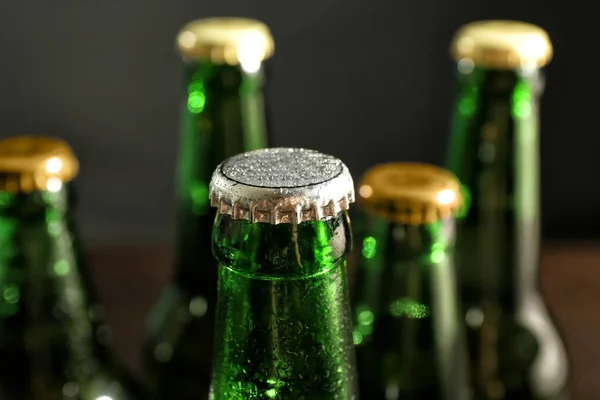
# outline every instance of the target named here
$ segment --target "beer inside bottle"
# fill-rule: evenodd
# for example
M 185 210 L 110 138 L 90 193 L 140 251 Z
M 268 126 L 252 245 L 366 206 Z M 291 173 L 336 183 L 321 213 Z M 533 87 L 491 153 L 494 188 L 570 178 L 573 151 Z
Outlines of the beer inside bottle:
M 71 209 L 71 181 L 78 171 L 78 163 L 67 144 L 57 139 L 33 136 L 21 136 L 0 140 L 0 397 L 4 400 L 109 400 L 150 399 L 148 393 L 117 363 L 109 349 L 110 331 L 103 322 L 101 306 L 97 302 L 82 255 Z
M 463 190 L 471 201 L 459 225 L 458 264 L 462 300 L 464 304 L 471 357 L 471 366 L 477 399 L 567 399 L 568 363 L 564 345 L 538 290 L 538 257 L 540 241 L 538 106 L 542 88 L 542 75 L 540 68 L 549 62 L 552 54 L 552 47 L 546 32 L 537 26 L 513 21 L 480 21 L 463 26 L 454 37 L 452 52 L 457 64 L 458 94 L 454 110 L 448 166 L 464 184 Z
M 241 152 L 266 147 L 268 142 L 263 100 L 264 60 L 273 54 L 273 40 L 267 27 L 259 21 L 239 18 L 208 18 L 194 21 L 183 27 L 177 38 L 177 45 L 184 62 L 184 89 L 181 122 L 181 133 L 177 175 L 178 227 L 173 282 L 163 294 L 150 317 L 148 337 L 144 352 L 145 363 L 163 398 L 198 399 L 207 397 L 210 371 L 213 324 L 216 299 L 217 265 L 211 253 L 210 238 L 214 215 L 209 209 L 208 186 L 212 172 L 218 164 L 228 157 Z
M 466 364 L 467 353 L 456 285 L 453 255 L 455 226 L 453 217 L 463 205 L 459 182 L 453 175 L 442 169 L 428 164 L 410 163 L 390 163 L 378 165 L 368 170 L 358 186 L 359 199 L 365 220 L 364 234 L 359 237 L 358 267 L 352 299 L 354 332 L 353 337 L 356 346 L 360 393 L 360 398 L 377 400 L 442 399 L 462 400 L 470 398 L 469 379 Z
M 211 202 L 218 210 L 213 233 L 213 252 L 219 262 L 218 299 L 215 335 L 215 351 L 210 398 L 215 400 L 258 399 L 301 400 L 356 399 L 355 365 L 345 258 L 351 247 L 351 235 L 347 209 L 353 198 L 353 183 L 347 168 L 337 159 L 314 151 L 299 149 L 276 148 L 245 153 L 229 159 L 217 168 L 211 182 Z

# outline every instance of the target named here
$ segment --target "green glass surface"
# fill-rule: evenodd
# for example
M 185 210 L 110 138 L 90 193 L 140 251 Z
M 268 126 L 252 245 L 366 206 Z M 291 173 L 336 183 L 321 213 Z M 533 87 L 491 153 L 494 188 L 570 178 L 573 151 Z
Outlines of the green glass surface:
M 109 350 L 111 333 L 103 321 L 102 308 L 97 301 L 83 258 L 69 205 L 67 188 L 54 191 L 15 194 L 0 192 L 0 399 L 5 400 L 143 400 L 152 398 L 120 365 Z
M 208 185 L 213 171 L 221 161 L 238 153 L 266 147 L 268 142 L 263 97 L 264 72 L 262 68 L 255 73 L 244 72 L 239 66 L 218 65 L 204 62 L 185 65 L 184 74 L 184 94 L 180 129 L 181 133 L 177 175 L 178 227 L 173 281 L 159 299 L 150 316 L 147 338 L 144 348 L 144 363 L 152 381 L 156 382 L 163 399 L 205 399 L 208 394 L 216 299 L 217 265 L 211 253 L 210 240 L 214 214 L 209 208 Z
M 458 63 L 458 96 L 455 107 L 447 167 L 458 176 L 470 201 L 469 209 L 465 211 L 458 228 L 457 259 L 460 287 L 470 351 L 470 365 L 477 399 L 526 399 L 551 400 L 568 398 L 568 356 L 558 331 L 538 289 L 538 264 L 540 240 L 538 106 L 542 88 L 540 71 L 504 71 L 465 67 Z
M 213 252 L 220 263 L 219 272 L 215 351 L 210 398 L 216 400 L 239 400 L 262 399 L 295 400 L 356 399 L 355 363 L 352 336 L 345 258 L 351 246 L 351 234 L 347 212 L 341 212 L 338 216 L 327 220 L 275 225 L 236 220 L 227 215 L 217 215 L 213 234 Z
M 352 298 L 354 331 L 353 338 L 356 348 L 360 393 L 360 399 L 386 400 L 407 399 L 449 399 L 456 400 L 469 399 L 470 393 L 466 363 L 467 353 L 462 322 L 460 318 L 452 251 L 454 230 L 454 222 L 450 220 L 429 225 L 419 225 L 413 226 L 394 223 L 381 218 L 364 216 L 364 235 L 358 238 L 361 245 L 357 247 L 358 266 Z

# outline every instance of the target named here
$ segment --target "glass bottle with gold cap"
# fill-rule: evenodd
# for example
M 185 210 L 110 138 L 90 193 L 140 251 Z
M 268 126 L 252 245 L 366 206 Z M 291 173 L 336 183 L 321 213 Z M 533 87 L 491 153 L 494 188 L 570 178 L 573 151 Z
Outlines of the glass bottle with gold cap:
M 448 171 L 428 164 L 412 163 L 390 163 L 378 165 L 368 170 L 359 184 L 359 200 L 365 219 L 364 236 L 357 239 L 362 243 L 352 300 L 354 331 L 361 398 L 377 400 L 437 399 L 454 400 L 470 399 L 466 358 L 467 353 L 457 294 L 453 256 L 455 226 L 454 217 L 462 205 L 459 181 Z
M 78 162 L 66 143 L 57 139 L 35 136 L 17 136 L 0 140 L 0 398 L 4 400 L 144 400 L 152 398 L 117 362 L 109 349 L 110 333 L 102 318 L 102 309 L 96 299 L 79 245 L 80 241 L 75 231 L 72 209 L 70 183 L 78 171 Z
M 178 229 L 173 282 L 160 298 L 149 319 L 148 336 L 144 351 L 145 364 L 152 378 L 158 385 L 162 397 L 169 399 L 200 399 L 208 395 L 214 314 L 216 298 L 217 266 L 210 249 L 210 237 L 214 216 L 209 210 L 208 197 L 208 186 L 211 175 L 216 166 L 226 158 L 241 152 L 266 147 L 269 141 L 263 100 L 264 60 L 273 55 L 274 45 L 268 27 L 258 21 L 240 18 L 210 18 L 193 21 L 184 26 L 177 36 L 177 46 L 184 63 L 184 86 L 179 157 L 177 177 L 178 185 Z
M 347 211 L 354 198 L 353 181 L 346 166 L 338 159 L 315 151 L 303 149 L 274 148 L 245 153 L 228 159 L 216 169 L 210 184 L 211 204 L 218 209 L 213 232 L 213 252 L 219 263 L 218 296 L 211 400 L 275 399 L 282 400 L 356 400 L 355 365 L 345 258 L 351 247 L 351 233 Z
M 565 399 L 567 394 L 568 362 L 564 345 L 538 290 L 538 258 L 540 241 L 539 168 L 539 98 L 542 92 L 542 67 L 551 60 L 552 45 L 546 32 L 540 27 L 518 21 L 478 21 L 464 26 L 455 34 L 451 50 L 457 66 L 458 94 L 455 105 L 447 165 L 463 183 L 463 189 L 470 199 L 470 208 L 465 208 L 458 231 L 457 258 L 462 301 L 464 305 L 474 385 L 478 399 Z

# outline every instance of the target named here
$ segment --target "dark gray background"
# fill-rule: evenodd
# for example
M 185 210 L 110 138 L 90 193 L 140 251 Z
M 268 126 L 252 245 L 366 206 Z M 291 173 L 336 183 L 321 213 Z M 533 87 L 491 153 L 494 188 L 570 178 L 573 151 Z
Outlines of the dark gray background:
M 270 96 L 276 145 L 314 147 L 345 159 L 356 178 L 370 165 L 380 161 L 413 160 L 441 163 L 445 152 L 451 95 L 452 64 L 447 51 L 452 32 L 462 23 L 483 18 L 514 18 L 536 23 L 548 30 L 555 44 L 555 59 L 547 71 L 547 88 L 542 104 L 543 215 L 545 228 L 548 234 L 563 236 L 600 232 L 600 190 L 595 186 L 596 156 L 600 142 L 598 124 L 598 85 L 593 42 L 599 35 L 587 2 L 579 1 L 383 0 L 221 0 L 217 1 L 155 0 L 0 0 L 0 136 L 22 133 L 52 134 L 70 140 L 82 162 L 79 180 L 81 221 L 87 240 L 108 242 L 170 239 L 173 233 L 173 179 L 176 153 L 179 94 L 180 61 L 174 50 L 174 36 L 184 22 L 203 16 L 236 15 L 260 18 L 270 25 L 276 41 Z

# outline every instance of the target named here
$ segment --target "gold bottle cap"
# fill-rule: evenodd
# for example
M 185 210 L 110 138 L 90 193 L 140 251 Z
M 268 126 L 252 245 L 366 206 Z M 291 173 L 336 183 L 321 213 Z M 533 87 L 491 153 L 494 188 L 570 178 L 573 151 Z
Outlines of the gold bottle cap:
M 486 68 L 508 70 L 526 68 L 540 68 L 549 63 L 553 54 L 552 44 L 546 31 L 540 27 L 532 24 L 517 21 L 499 20 L 489 20 L 470 23 L 463 26 L 456 32 L 451 47 L 451 55 L 457 62 L 464 59 L 471 60 L 474 65 Z
M 59 190 L 63 183 L 70 181 L 77 175 L 79 166 L 76 158 L 68 144 L 62 140 L 49 137 L 28 136 L 18 136 L 0 139 L 0 191 L 15 193 L 22 192 L 42 191 L 46 190 L 53 191 Z
M 177 47 L 182 57 L 189 60 L 200 61 L 210 61 L 216 64 L 240 65 L 249 69 L 257 69 L 261 62 L 271 56 L 274 52 L 274 41 L 267 25 L 257 20 L 243 18 L 223 17 L 215 17 L 196 20 L 189 23 L 182 28 L 177 37 Z
M 433 223 L 441 219 L 452 218 L 459 212 L 463 201 L 460 189 L 460 182 L 453 174 L 446 170 L 429 164 L 407 163 L 390 163 L 377 165 L 368 170 L 363 177 L 358 190 L 359 200 L 367 212 L 380 216 L 401 224 L 419 225 Z

